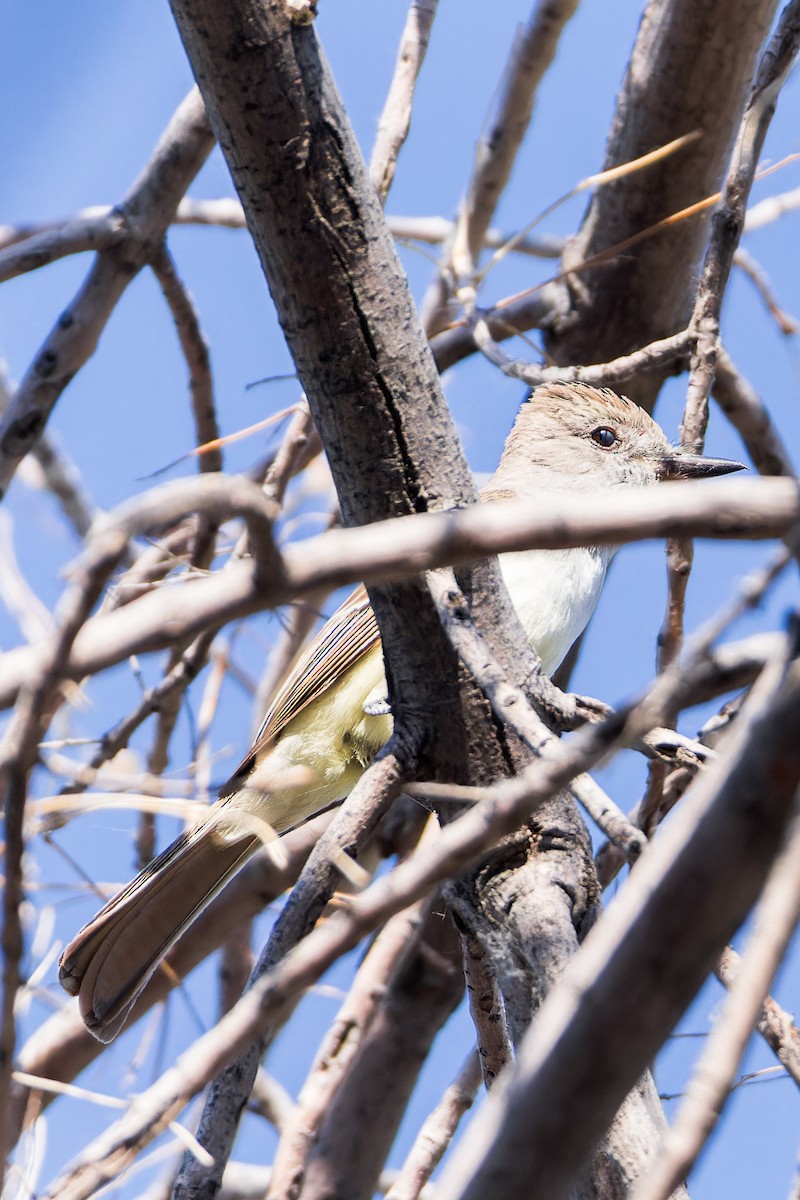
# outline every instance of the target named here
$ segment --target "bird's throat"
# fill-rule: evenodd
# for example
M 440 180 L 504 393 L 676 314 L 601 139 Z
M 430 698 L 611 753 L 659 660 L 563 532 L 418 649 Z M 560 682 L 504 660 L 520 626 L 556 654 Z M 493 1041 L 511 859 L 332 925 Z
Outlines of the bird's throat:
M 541 659 L 545 673 L 553 674 L 572 644 L 584 630 L 595 608 L 602 589 L 608 564 L 614 552 L 613 546 L 556 550 L 533 550 L 500 555 L 501 571 L 512 601 L 529 641 Z

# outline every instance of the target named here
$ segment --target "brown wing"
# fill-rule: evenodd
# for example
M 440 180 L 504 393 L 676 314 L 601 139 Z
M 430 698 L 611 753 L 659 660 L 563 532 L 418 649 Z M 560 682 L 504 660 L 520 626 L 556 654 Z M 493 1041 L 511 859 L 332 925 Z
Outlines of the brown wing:
M 300 656 L 272 699 L 261 727 L 245 761 L 257 754 L 283 730 L 292 718 L 318 697 L 379 641 L 379 631 L 365 588 L 361 584 L 333 614 Z

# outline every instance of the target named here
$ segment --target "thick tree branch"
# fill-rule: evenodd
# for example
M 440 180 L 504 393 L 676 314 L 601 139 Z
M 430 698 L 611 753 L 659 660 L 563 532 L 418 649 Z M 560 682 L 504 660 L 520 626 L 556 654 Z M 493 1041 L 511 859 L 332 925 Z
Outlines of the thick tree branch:
M 494 553 L 529 548 L 554 548 L 602 543 L 616 544 L 680 532 L 699 537 L 778 538 L 791 530 L 800 516 L 800 502 L 795 484 L 789 480 L 739 481 L 703 488 L 681 483 L 643 491 L 632 506 L 628 496 L 584 499 L 574 495 L 544 499 L 536 514 L 524 505 L 484 505 L 446 514 L 428 514 L 355 530 L 335 530 L 282 550 L 282 569 L 262 578 L 248 561 L 208 578 L 194 579 L 142 596 L 137 602 L 90 619 L 76 637 L 64 675 L 73 680 L 108 668 L 130 655 L 166 648 L 178 633 L 186 637 L 289 600 L 323 586 L 331 588 L 360 580 L 403 579 L 429 568 L 468 562 Z M 185 506 L 229 514 L 233 505 L 233 479 L 209 477 L 172 485 L 118 510 L 111 522 L 127 526 L 133 515 L 140 530 Z M 21 646 L 0 657 L 0 707 L 12 704 L 33 662 L 34 649 Z M 266 521 L 270 511 L 258 492 L 252 494 Z
M 639 1184 L 634 1193 L 634 1200 L 668 1200 L 674 1188 L 686 1178 L 702 1147 L 715 1127 L 734 1084 L 735 1075 L 762 1008 L 766 994 L 800 918 L 800 820 L 795 816 L 781 854 L 774 864 L 755 914 L 754 929 L 740 964 L 740 969 L 715 1026 L 694 1069 L 683 1099 L 652 1170 Z
M 717 363 L 722 305 L 736 249 L 743 230 L 747 203 L 762 149 L 780 90 L 795 60 L 800 42 L 800 7 L 793 1 L 784 10 L 776 32 L 762 58 L 742 121 L 732 159 L 727 171 L 720 204 L 712 219 L 711 232 L 689 327 L 694 341 L 685 406 L 680 428 L 680 444 L 692 453 L 700 453 L 703 448 L 708 417 L 708 402 Z M 667 665 L 678 652 L 682 641 L 685 599 L 693 558 L 692 540 L 672 538 L 668 547 L 668 604 L 659 639 L 659 661 Z M 651 779 L 657 784 L 658 774 Z
M 719 191 L 761 47 L 776 8 L 775 0 L 736 0 L 723 4 L 716 0 L 649 0 L 620 93 L 606 153 L 605 169 L 630 161 L 693 130 L 702 130 L 702 137 L 673 158 L 598 189 L 588 209 L 580 232 L 563 258 L 567 270 L 695 202 Z M 548 353 L 558 363 L 581 363 L 611 360 L 672 334 L 687 325 L 692 299 L 690 284 L 706 245 L 710 215 L 708 211 L 644 241 L 609 263 L 574 278 L 570 284 L 572 304 L 569 317 L 559 322 L 547 340 Z M 657 371 L 637 382 L 630 394 L 651 410 L 662 378 Z
M 463 978 L 460 968 L 456 934 L 450 921 L 443 921 L 434 901 L 414 953 L 392 978 L 358 1054 L 328 1110 L 307 1165 L 302 1200 L 321 1200 L 334 1194 L 342 1200 L 371 1200 L 379 1183 L 380 1174 L 434 1039 L 463 996 Z M 374 1119 L 363 1120 L 363 1113 L 370 1113 Z

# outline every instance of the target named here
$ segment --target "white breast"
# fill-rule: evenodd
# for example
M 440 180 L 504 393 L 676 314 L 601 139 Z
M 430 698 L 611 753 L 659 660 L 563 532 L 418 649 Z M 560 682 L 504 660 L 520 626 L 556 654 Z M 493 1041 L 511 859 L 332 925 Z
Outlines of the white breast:
M 590 619 L 601 593 L 608 564 L 614 553 L 614 547 L 547 551 L 539 550 L 511 553 L 500 556 L 500 567 L 508 590 L 529 641 L 542 660 L 544 671 L 549 675 L 553 673 Z

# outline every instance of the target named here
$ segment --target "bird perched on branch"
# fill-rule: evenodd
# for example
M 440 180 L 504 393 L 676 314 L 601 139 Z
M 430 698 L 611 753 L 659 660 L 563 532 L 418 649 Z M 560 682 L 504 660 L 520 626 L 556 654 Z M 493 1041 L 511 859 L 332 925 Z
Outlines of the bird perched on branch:
M 332 616 L 299 659 L 273 699 L 253 745 L 206 815 L 174 842 L 101 909 L 64 950 L 60 963 L 60 983 L 79 999 L 81 1015 L 90 1031 L 101 1041 L 111 1041 L 123 1025 L 133 1003 L 167 950 L 263 841 L 263 828 L 282 834 L 345 797 L 392 731 L 379 633 L 365 590 L 360 587 Z M 673 448 L 658 425 L 640 407 L 610 391 L 577 384 L 553 384 L 537 388 L 521 408 L 495 474 L 481 493 L 482 502 L 531 501 L 553 491 L 595 492 L 620 486 L 645 486 L 665 480 L 711 477 L 740 469 L 739 463 L 686 454 Z M 522 625 L 547 674 L 552 673 L 586 625 L 599 598 L 613 546 L 515 552 L 499 556 L 501 570 Z

